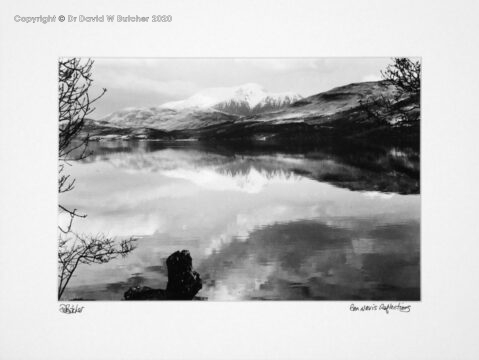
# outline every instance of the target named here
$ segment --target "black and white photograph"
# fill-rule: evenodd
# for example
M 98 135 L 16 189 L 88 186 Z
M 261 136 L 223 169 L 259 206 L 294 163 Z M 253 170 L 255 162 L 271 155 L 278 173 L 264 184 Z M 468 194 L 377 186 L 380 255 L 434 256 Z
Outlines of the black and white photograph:
M 194 300 L 211 301 L 318 300 L 421 301 L 420 225 L 421 193 L 420 183 L 421 59 L 408 57 L 294 58 L 108 58 L 66 57 L 58 59 L 58 102 L 59 124 L 58 183 L 58 301 L 112 300 Z
M 2 0 L 0 10 L 0 360 L 372 360 L 479 360 L 479 287 L 479 228 L 477 218 L 479 198 L 479 105 L 479 41 L 479 1 L 351 0 L 180 0 L 147 1 L 107 0 Z

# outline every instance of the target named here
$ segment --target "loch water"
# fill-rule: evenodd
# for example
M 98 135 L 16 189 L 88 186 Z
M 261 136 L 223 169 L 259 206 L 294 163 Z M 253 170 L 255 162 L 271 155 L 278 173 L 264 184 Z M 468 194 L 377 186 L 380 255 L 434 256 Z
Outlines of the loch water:
M 203 145 L 192 142 L 167 144 L 153 141 L 105 141 L 91 143 L 92 155 L 67 169 L 76 180 L 75 189 L 60 196 L 61 205 L 78 209 L 89 216 L 74 221 L 74 230 L 81 234 L 102 234 L 119 239 L 137 237 L 137 248 L 127 256 L 106 263 L 79 266 L 64 295 L 68 299 L 121 300 L 125 291 L 132 286 L 166 287 L 167 277 L 165 258 L 176 250 L 188 249 L 191 253 L 194 268 L 201 276 L 204 286 L 197 295 L 204 300 L 420 300 L 420 217 L 419 152 L 407 147 L 347 148 L 343 146 L 293 150 L 289 149 L 238 149 Z M 60 222 L 67 221 L 60 213 Z

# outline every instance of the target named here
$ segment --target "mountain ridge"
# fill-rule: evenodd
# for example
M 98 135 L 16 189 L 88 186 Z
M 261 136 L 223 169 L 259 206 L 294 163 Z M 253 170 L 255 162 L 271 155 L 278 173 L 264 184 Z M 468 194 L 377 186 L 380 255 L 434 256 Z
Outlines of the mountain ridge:
M 187 99 L 164 103 L 158 108 L 175 110 L 196 109 L 205 109 L 212 108 L 230 114 L 243 116 L 246 115 L 258 114 L 264 112 L 279 109 L 285 107 L 302 98 L 302 96 L 293 92 L 273 93 L 266 91 L 261 85 L 254 83 L 249 83 L 234 87 L 212 88 L 205 89 L 191 96 Z
M 121 139 L 141 139 L 174 140 L 184 139 L 206 141 L 246 141 L 279 142 L 284 143 L 290 141 L 313 143 L 325 136 L 358 137 L 398 136 L 402 133 L 406 133 L 418 141 L 419 137 L 418 124 L 408 128 L 393 125 L 387 121 L 380 121 L 368 115 L 362 107 L 363 102 L 384 98 L 392 99 L 397 102 L 399 107 L 407 106 L 417 100 L 411 99 L 403 99 L 398 103 L 396 88 L 383 81 L 355 83 L 342 86 L 298 100 L 280 109 L 263 113 L 243 116 L 231 114 L 212 108 L 201 109 L 191 108 L 176 110 L 164 108 L 130 109 L 123 113 L 119 112 L 112 114 L 100 121 L 90 122 L 85 131 L 90 133 L 93 140 L 122 138 Z

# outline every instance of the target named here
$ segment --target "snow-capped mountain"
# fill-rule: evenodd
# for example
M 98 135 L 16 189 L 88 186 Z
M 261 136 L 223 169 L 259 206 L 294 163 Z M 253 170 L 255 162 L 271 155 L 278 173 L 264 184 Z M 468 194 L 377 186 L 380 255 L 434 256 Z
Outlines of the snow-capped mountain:
M 206 89 L 194 95 L 187 99 L 163 104 L 160 108 L 176 110 L 193 109 L 191 108 L 202 109 L 213 108 L 229 114 L 240 115 L 250 115 L 273 111 L 281 109 L 293 103 L 298 100 L 302 99 L 301 95 L 290 92 L 280 93 L 268 93 L 262 86 L 252 83 L 248 83 L 237 87 L 221 88 L 212 88 Z
M 395 98 L 396 91 L 395 87 L 384 82 L 364 82 L 349 84 L 295 101 L 295 96 L 288 94 L 268 94 L 258 85 L 250 84 L 232 89 L 208 89 L 185 100 L 164 104 L 160 106 L 147 108 L 129 108 L 115 112 L 103 118 L 89 123 L 86 132 L 98 139 L 111 138 L 187 139 L 191 140 L 206 139 L 210 141 L 270 141 L 289 141 L 293 136 L 302 141 L 310 141 L 332 133 L 347 136 L 358 133 L 368 135 L 377 125 L 377 120 L 368 116 L 361 105 L 363 101 L 387 98 Z M 412 98 L 402 100 L 398 107 L 407 108 L 418 101 Z M 255 114 L 256 109 L 267 111 L 268 107 L 276 110 Z M 243 112 L 249 112 L 248 116 L 236 115 Z
M 99 120 L 111 126 L 125 128 L 147 128 L 166 131 L 193 129 L 230 122 L 244 115 L 253 115 L 282 109 L 296 101 L 302 99 L 300 95 L 292 93 L 268 93 L 259 84 L 246 84 L 241 86 L 229 88 L 212 88 L 206 89 L 184 100 L 165 103 L 159 106 L 146 108 L 127 108 L 113 112 Z

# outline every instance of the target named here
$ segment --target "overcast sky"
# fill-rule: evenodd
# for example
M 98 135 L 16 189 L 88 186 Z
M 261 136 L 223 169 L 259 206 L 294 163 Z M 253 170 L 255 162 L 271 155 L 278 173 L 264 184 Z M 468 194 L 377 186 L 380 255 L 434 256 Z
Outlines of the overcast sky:
M 94 85 L 92 96 L 104 87 L 109 91 L 95 104 L 96 110 L 92 115 L 93 118 L 100 118 L 114 111 L 129 107 L 144 107 L 157 106 L 169 101 L 184 99 L 205 88 L 238 86 L 247 83 L 258 83 L 271 92 L 293 91 L 305 97 L 339 86 L 355 82 L 379 80 L 381 71 L 391 62 L 391 58 L 331 58 L 309 59 L 135 59 L 120 58 L 116 59 L 95 59 L 93 70 Z

